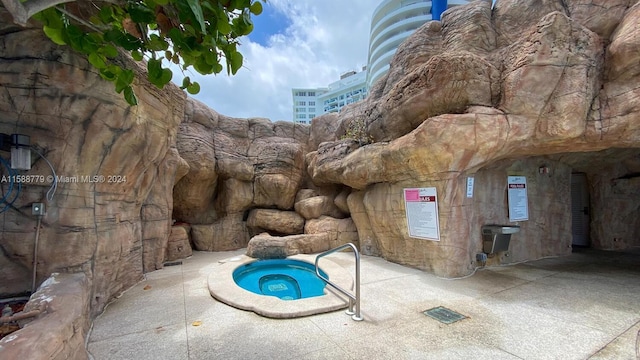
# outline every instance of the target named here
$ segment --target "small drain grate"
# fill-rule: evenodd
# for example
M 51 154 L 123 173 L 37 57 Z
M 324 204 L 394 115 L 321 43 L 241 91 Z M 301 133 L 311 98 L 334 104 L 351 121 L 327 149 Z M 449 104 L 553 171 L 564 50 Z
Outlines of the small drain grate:
M 451 324 L 458 321 L 466 318 L 467 317 L 456 312 L 441 306 L 424 311 L 423 313 L 428 316 L 437 320 L 445 324 Z

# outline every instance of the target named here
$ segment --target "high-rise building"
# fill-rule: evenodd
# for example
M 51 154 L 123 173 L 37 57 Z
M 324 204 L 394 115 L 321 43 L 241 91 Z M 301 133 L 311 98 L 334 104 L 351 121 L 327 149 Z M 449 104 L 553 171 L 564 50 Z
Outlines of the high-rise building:
M 293 102 L 293 120 L 297 123 L 309 124 L 314 117 L 329 112 L 338 112 L 342 107 L 365 98 L 370 88 L 374 83 L 388 72 L 390 62 L 400 44 L 426 22 L 432 20 L 439 20 L 442 13 L 450 7 L 467 3 L 470 0 L 383 0 L 374 11 L 370 28 L 368 65 L 359 72 L 351 71 L 343 74 L 339 80 L 324 88 L 307 89 L 303 88 L 292 88 Z
M 432 1 L 418 0 L 384 0 L 374 11 L 371 22 L 369 44 L 367 85 L 369 89 L 374 83 L 388 72 L 390 62 L 400 44 L 426 22 L 432 20 L 440 20 L 440 16 L 447 8 L 469 2 L 465 0 L 436 0 Z
M 293 102 L 293 121 L 296 123 L 305 124 L 309 124 L 314 117 L 324 113 L 322 104 L 318 97 L 330 90 L 327 88 L 292 88 Z
M 352 71 L 342 74 L 339 80 L 330 84 L 325 88 L 292 88 L 294 123 L 309 124 L 314 117 L 325 113 L 334 112 L 339 112 L 341 108 L 347 105 L 364 99 L 367 95 L 366 78 L 367 73 L 364 67 L 361 72 Z
M 328 91 L 321 94 L 318 99 L 322 104 L 324 113 L 331 112 L 337 112 L 344 106 L 361 100 L 365 98 L 367 94 L 366 79 L 366 68 L 363 68 L 363 70 L 359 72 L 351 71 L 342 75 L 339 80 L 329 85 Z

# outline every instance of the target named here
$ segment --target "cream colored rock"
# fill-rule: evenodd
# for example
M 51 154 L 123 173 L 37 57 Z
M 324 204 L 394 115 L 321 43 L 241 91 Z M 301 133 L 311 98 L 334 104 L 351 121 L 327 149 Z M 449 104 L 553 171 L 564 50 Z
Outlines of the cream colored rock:
M 218 176 L 216 168 L 216 155 L 213 143 L 213 132 L 200 123 L 183 123 L 178 136 L 177 147 L 181 157 L 189 164 L 189 172 L 178 181 L 173 190 L 174 203 L 173 218 L 189 223 L 207 223 L 213 221 L 216 216 L 212 201 L 217 185 Z
M 487 1 L 475 1 L 464 7 L 455 7 L 443 14 L 442 19 L 443 50 L 454 53 L 459 51 L 470 52 L 477 55 L 486 56 L 495 50 L 497 45 L 497 38 L 492 19 L 492 3 Z
M 638 1 L 636 0 L 575 0 L 566 3 L 571 18 L 578 22 L 598 35 L 604 40 L 608 39 L 619 24 L 628 8 Z
M 506 47 L 521 40 L 524 37 L 530 34 L 541 18 L 552 12 L 557 12 L 567 14 L 562 2 L 561 1 L 547 0 L 542 1 L 532 0 L 500 0 L 500 2 L 495 4 L 493 15 L 497 40 L 497 46 L 500 48 Z
M 520 116 L 522 120 L 517 122 L 521 127 L 514 132 L 513 141 L 555 142 L 561 139 L 566 141 L 584 134 L 587 116 L 590 110 L 592 102 L 600 87 L 599 79 L 594 76 L 602 66 L 602 44 L 598 36 L 561 13 L 556 12 L 547 15 L 538 22 L 534 32 L 515 43 L 505 52 L 502 92 L 502 100 L 498 107 L 506 113 Z
M 319 195 L 316 190 L 310 189 L 300 189 L 297 193 L 295 199 L 295 203 L 309 198 L 314 197 Z
M 347 198 L 348 203 L 352 220 L 356 226 L 358 234 L 358 243 L 360 252 L 365 255 L 381 256 L 377 237 L 373 230 L 371 223 L 364 204 L 365 191 L 353 191 Z
M 307 220 L 316 219 L 324 215 L 339 218 L 343 218 L 345 217 L 342 211 L 336 206 L 332 197 L 326 196 L 315 196 L 295 203 L 294 210 Z
M 90 281 L 83 273 L 65 274 L 54 273 L 46 280 L 30 298 L 24 309 L 25 312 L 40 310 L 40 315 L 30 319 L 27 324 L 23 324 L 23 328 L 0 340 L 0 358 L 5 359 L 89 359 L 85 345 L 91 322 L 90 311 Z
M 190 226 L 187 224 L 179 224 L 171 227 L 171 232 L 167 244 L 164 262 L 169 262 L 181 259 L 184 259 L 192 255 L 192 251 L 189 234 L 190 234 Z
M 297 213 L 292 211 L 284 211 L 273 209 L 255 209 L 250 211 L 247 221 L 247 227 L 254 233 L 260 233 L 264 231 L 271 231 L 280 234 L 287 235 L 302 234 L 304 230 L 305 219 Z
M 310 234 L 292 235 L 280 237 L 272 236 L 266 233 L 264 233 L 253 237 L 248 243 L 246 255 L 252 257 L 261 259 L 284 258 L 292 255 L 301 254 L 310 254 L 317 253 L 328 250 L 330 245 L 328 234 Z
M 442 24 L 436 21 L 432 21 L 419 28 L 399 46 L 390 64 L 390 69 L 386 76 L 380 79 L 376 85 L 380 90 L 371 89 L 368 99 L 375 100 L 391 90 L 393 86 L 405 76 L 410 73 L 436 55 L 442 53 Z
M 293 206 L 296 194 L 302 182 L 304 163 L 303 146 L 298 143 L 278 138 L 266 138 L 255 140 L 249 150 L 248 156 L 255 161 L 254 200 L 254 205 L 261 207 L 275 206 L 281 210 L 289 209 Z
M 351 189 L 347 188 L 345 188 L 335 197 L 334 202 L 334 203 L 339 210 L 344 214 L 349 214 L 350 212 L 348 204 L 348 197 L 351 193 Z
M 199 225 L 191 225 L 191 239 L 196 250 L 205 251 L 225 251 L 236 250 L 247 246 L 249 239 L 249 234 L 245 223 L 242 218 L 244 214 L 241 213 L 237 214 L 232 214 L 217 220 L 213 224 Z
M 222 214 L 242 212 L 250 208 L 253 203 L 254 195 L 254 187 L 252 182 L 233 178 L 229 179 L 223 180 L 218 192 L 215 202 L 215 208 L 218 209 L 218 213 Z
M 321 143 L 327 141 L 333 141 L 337 140 L 336 133 L 339 124 L 338 119 L 338 114 L 334 113 L 327 113 L 313 119 L 310 128 L 310 136 L 308 142 L 308 147 L 310 151 L 316 150 Z
M 326 234 L 329 239 L 329 247 L 334 248 L 348 243 L 352 243 L 358 248 L 358 232 L 355 224 L 351 218 L 339 219 L 326 216 L 323 216 L 317 219 L 308 220 L 305 226 L 305 234 Z
M 454 53 L 444 53 L 434 56 L 401 79 L 385 94 L 376 102 L 371 104 L 370 116 L 367 120 L 367 131 L 375 141 L 388 141 L 408 133 L 430 117 L 448 113 L 457 113 L 464 112 L 466 108 L 472 105 L 492 106 L 497 100 L 500 93 L 500 72 L 492 63 L 481 57 L 472 53 L 459 51 Z

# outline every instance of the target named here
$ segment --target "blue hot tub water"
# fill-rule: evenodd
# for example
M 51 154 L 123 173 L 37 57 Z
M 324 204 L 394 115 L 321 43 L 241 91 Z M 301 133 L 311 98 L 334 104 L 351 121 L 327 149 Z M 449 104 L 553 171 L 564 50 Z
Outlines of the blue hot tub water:
M 325 282 L 316 276 L 314 265 L 303 261 L 287 259 L 270 259 L 268 260 L 260 260 L 249 263 L 239 267 L 233 272 L 233 279 L 240 287 L 257 294 L 277 297 L 283 300 L 293 300 L 324 295 Z M 327 274 L 324 271 L 320 270 L 321 275 L 328 278 Z

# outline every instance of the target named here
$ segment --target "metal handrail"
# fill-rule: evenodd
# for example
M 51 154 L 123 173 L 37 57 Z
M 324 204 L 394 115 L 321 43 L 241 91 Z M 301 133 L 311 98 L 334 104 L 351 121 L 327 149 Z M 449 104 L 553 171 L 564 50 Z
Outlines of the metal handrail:
M 326 283 L 342 293 L 349 298 L 349 309 L 345 312 L 351 316 L 354 321 L 361 321 L 363 320 L 360 309 L 360 255 L 355 245 L 348 243 L 324 252 L 318 255 L 315 260 L 315 267 L 316 275 Z M 335 252 L 345 249 L 345 248 L 350 247 L 353 251 L 355 258 L 355 278 L 355 294 L 353 294 L 327 279 L 320 273 L 318 265 L 320 258 Z M 354 309 L 354 303 L 355 305 L 355 312 Z

